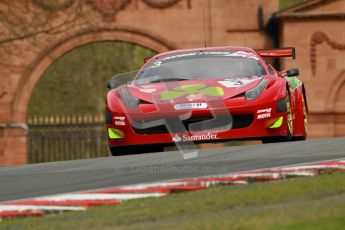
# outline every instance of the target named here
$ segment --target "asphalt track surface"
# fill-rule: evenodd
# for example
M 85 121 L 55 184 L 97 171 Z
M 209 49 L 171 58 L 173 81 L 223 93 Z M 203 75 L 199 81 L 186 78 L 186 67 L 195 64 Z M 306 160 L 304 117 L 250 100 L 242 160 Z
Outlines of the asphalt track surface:
M 215 148 L 200 150 L 197 158 L 185 160 L 178 151 L 112 157 L 36 164 L 12 167 L 0 167 L 0 201 L 4 201 L 27 198 L 38 196 L 117 186 L 129 185 L 166 180 L 227 173 L 273 167 L 290 165 L 345 158 L 345 136 L 344 138 L 324 139 L 300 142 L 250 145 L 244 146 Z

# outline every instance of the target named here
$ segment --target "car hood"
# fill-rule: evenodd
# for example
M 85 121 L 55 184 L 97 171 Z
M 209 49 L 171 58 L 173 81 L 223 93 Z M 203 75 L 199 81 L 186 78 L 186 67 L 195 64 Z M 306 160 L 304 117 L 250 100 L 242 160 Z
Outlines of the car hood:
M 136 86 L 131 84 L 127 86 L 128 90 L 132 96 L 146 102 L 153 103 L 162 103 L 194 102 L 209 101 L 229 98 L 240 95 L 257 86 L 263 77 L 252 76 L 250 77 L 222 78 L 216 79 L 185 80 L 176 82 L 160 82 Z

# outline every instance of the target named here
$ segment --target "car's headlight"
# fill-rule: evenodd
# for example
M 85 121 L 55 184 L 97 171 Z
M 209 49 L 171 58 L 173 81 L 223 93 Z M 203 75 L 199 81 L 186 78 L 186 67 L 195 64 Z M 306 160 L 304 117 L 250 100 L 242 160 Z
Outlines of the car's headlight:
M 268 79 L 262 79 L 260 83 L 254 88 L 246 92 L 245 95 L 246 100 L 253 100 L 259 97 L 269 81 Z

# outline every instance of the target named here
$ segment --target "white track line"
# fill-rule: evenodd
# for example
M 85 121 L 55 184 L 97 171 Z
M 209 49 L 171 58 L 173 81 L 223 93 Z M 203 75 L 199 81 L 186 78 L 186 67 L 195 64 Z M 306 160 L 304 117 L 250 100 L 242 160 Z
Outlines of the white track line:
M 37 200 L 44 200 L 59 201 L 80 200 L 122 200 L 137 199 L 141 198 L 158 197 L 164 196 L 167 194 L 165 193 L 143 193 L 123 194 L 114 194 L 96 193 L 88 194 L 82 193 L 84 194 L 67 194 L 48 196 L 36 198 L 34 199 Z
M 250 177 L 248 178 L 257 177 L 268 177 L 279 178 L 282 173 L 273 172 L 271 173 L 272 172 L 263 173 L 257 172 L 259 173 L 255 172 L 245 172 L 247 173 L 231 174 L 230 173 L 231 177 L 237 178 L 241 178 L 245 177 L 243 178 Z
M 159 182 L 153 182 L 140 184 L 134 185 L 127 185 L 119 187 L 109 187 L 112 188 L 131 189 L 143 189 L 155 187 L 163 187 L 180 186 L 184 186 L 189 184 L 185 182 L 176 181 L 175 179 L 175 181 L 165 182 L 167 181 Z M 104 190 L 102 189 L 97 189 L 93 190 L 88 190 L 87 192 L 93 191 Z M 106 187 L 105 189 L 107 189 Z
M 96 192 L 100 190 L 109 189 L 141 189 L 153 187 L 175 186 L 186 185 L 187 183 L 183 181 L 195 179 L 195 177 L 189 177 L 185 178 L 180 178 L 168 180 L 145 183 L 142 183 L 122 186 L 106 187 L 96 189 L 86 190 L 70 193 L 66 193 L 55 195 L 58 196 L 71 195 L 73 194 L 82 193 L 84 194 L 88 192 Z M 330 162 L 345 162 L 345 158 L 339 158 L 337 159 L 333 159 L 303 163 L 277 166 L 262 168 L 252 170 L 242 171 L 238 171 L 229 173 L 214 175 L 196 177 L 199 179 L 203 178 L 218 177 L 230 177 L 236 174 L 239 174 L 251 172 L 255 172 L 263 170 L 272 170 L 283 169 L 281 168 L 288 169 L 295 168 L 301 169 L 300 167 L 313 165 L 321 163 Z M 309 176 L 309 173 L 296 172 L 292 173 L 283 173 L 286 175 L 296 175 L 294 174 Z M 9 202 L 27 200 L 28 198 L 23 199 L 19 199 L 8 201 Z M 46 197 L 37 197 L 31 199 L 38 199 L 50 197 L 54 196 L 48 196 Z M 116 193 L 112 195 L 117 195 Z M 182 182 L 179 182 L 180 179 Z M 247 183 L 242 183 L 245 184 Z
M 0 205 L 0 211 L 26 211 L 30 210 L 35 211 L 75 211 L 83 211 L 87 209 L 83 207 L 67 206 L 50 206 L 32 205 Z
M 288 167 L 284 169 L 298 169 L 296 170 L 305 169 L 345 169 L 345 165 L 316 165 L 318 164 L 314 165 L 298 166 L 292 167 Z
M 280 174 L 283 176 L 315 176 L 316 174 L 316 173 L 304 171 L 298 171 L 294 172 L 284 172 Z
M 97 189 L 95 189 L 80 191 L 78 191 L 84 193 L 91 192 L 95 192 L 99 190 L 110 189 L 120 188 L 123 189 L 142 189 L 152 187 L 158 187 L 186 185 L 186 183 L 184 182 L 180 182 L 178 181 L 192 180 L 190 179 L 200 178 L 221 177 L 227 177 L 232 176 L 236 174 L 240 174 L 244 172 L 247 173 L 250 171 L 256 172 L 257 171 L 273 169 L 274 170 L 278 169 L 295 167 L 321 163 L 330 162 L 337 162 L 335 161 L 341 162 L 345 162 L 345 158 L 336 158 L 338 159 L 333 159 L 303 163 L 295 164 L 285 165 L 270 167 L 255 169 L 254 170 L 238 171 L 229 173 L 204 176 L 196 177 L 179 178 L 175 179 L 160 181 L 128 185 L 120 186 L 109 187 L 105 187 Z M 305 176 L 309 176 L 308 172 Z M 300 173 L 295 173 L 298 174 Z
M 288 176 L 314 176 L 317 172 L 310 172 L 310 170 L 335 169 L 345 169 L 344 163 L 345 159 L 341 157 L 341 159 L 304 163 L 292 165 L 278 166 L 274 167 L 222 174 L 192 178 L 177 179 L 166 181 L 146 183 L 119 187 L 113 187 L 111 188 L 126 189 L 144 189 L 154 187 L 188 186 L 194 183 L 208 187 L 213 185 L 217 185 L 229 183 L 237 183 L 233 181 L 217 181 L 217 178 L 229 177 L 238 178 L 251 178 L 270 177 L 276 179 L 281 179 Z M 97 201 L 116 200 L 121 201 L 135 199 L 166 196 L 168 193 L 160 192 L 136 193 L 112 193 L 114 194 L 101 193 L 101 190 L 110 188 L 101 188 L 103 189 L 90 190 L 97 193 L 87 193 L 87 191 L 83 191 L 74 193 L 69 193 L 46 196 L 33 198 L 31 199 L 38 201 Z M 83 211 L 87 208 L 78 206 L 55 206 L 39 205 L 1 204 L 0 202 L 0 212 L 13 211 L 19 212 L 28 211 L 43 211 L 47 212 L 68 211 Z M 215 181 L 207 181 L 206 178 L 215 178 Z M 282 169 L 282 173 L 278 171 Z M 204 177 L 205 181 L 201 181 Z M 288 171 L 290 170 L 297 170 L 295 171 Z M 285 173 L 284 170 L 288 170 Z M 195 181 L 192 179 L 198 179 Z
M 251 170 L 240 171 L 222 174 L 220 174 L 196 177 L 196 178 L 200 178 L 221 177 L 230 177 L 234 175 L 253 172 L 254 173 L 258 171 L 266 170 L 289 169 L 296 168 L 300 169 L 302 169 L 297 167 L 313 166 L 320 163 L 331 162 L 345 162 L 345 158 L 336 158 L 338 159 L 333 159 L 317 161 L 295 164 L 291 164 L 278 166 L 262 168 Z M 156 186 L 160 186 L 179 185 L 183 185 L 184 181 L 183 183 L 177 181 L 183 181 L 195 179 L 195 177 L 188 177 L 186 178 L 181 178 L 162 181 L 154 182 L 144 183 L 133 185 L 127 185 L 119 187 L 110 187 L 113 188 L 144 188 Z M 101 189 L 95 189 L 93 190 L 87 190 L 90 191 L 96 191 Z M 310 175 L 309 173 L 305 173 L 306 177 Z M 305 169 L 309 169 L 307 168 L 302 168 Z M 106 188 L 101 188 L 104 189 L 108 189 Z M 311 176 L 315 175 L 316 174 L 311 175 Z M 295 173 L 298 174 L 300 173 Z

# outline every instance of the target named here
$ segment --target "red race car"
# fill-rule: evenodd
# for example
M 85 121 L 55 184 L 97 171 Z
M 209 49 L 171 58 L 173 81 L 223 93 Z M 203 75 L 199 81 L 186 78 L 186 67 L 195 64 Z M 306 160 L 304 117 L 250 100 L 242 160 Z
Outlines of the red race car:
M 166 146 L 186 142 L 200 143 L 233 140 L 260 140 L 264 143 L 289 141 L 294 140 L 305 140 L 307 135 L 307 103 L 304 84 L 296 77 L 300 74 L 297 68 L 282 71 L 278 71 L 264 61 L 263 57 L 295 57 L 295 48 L 287 48 L 268 50 L 255 50 L 243 47 L 215 47 L 207 48 L 180 50 L 162 53 L 146 60 L 144 65 L 136 74 L 135 79 L 121 86 L 115 77 L 107 83 L 109 90 L 106 99 L 106 125 L 108 140 L 108 144 L 113 155 L 134 152 L 142 152 L 161 151 Z

